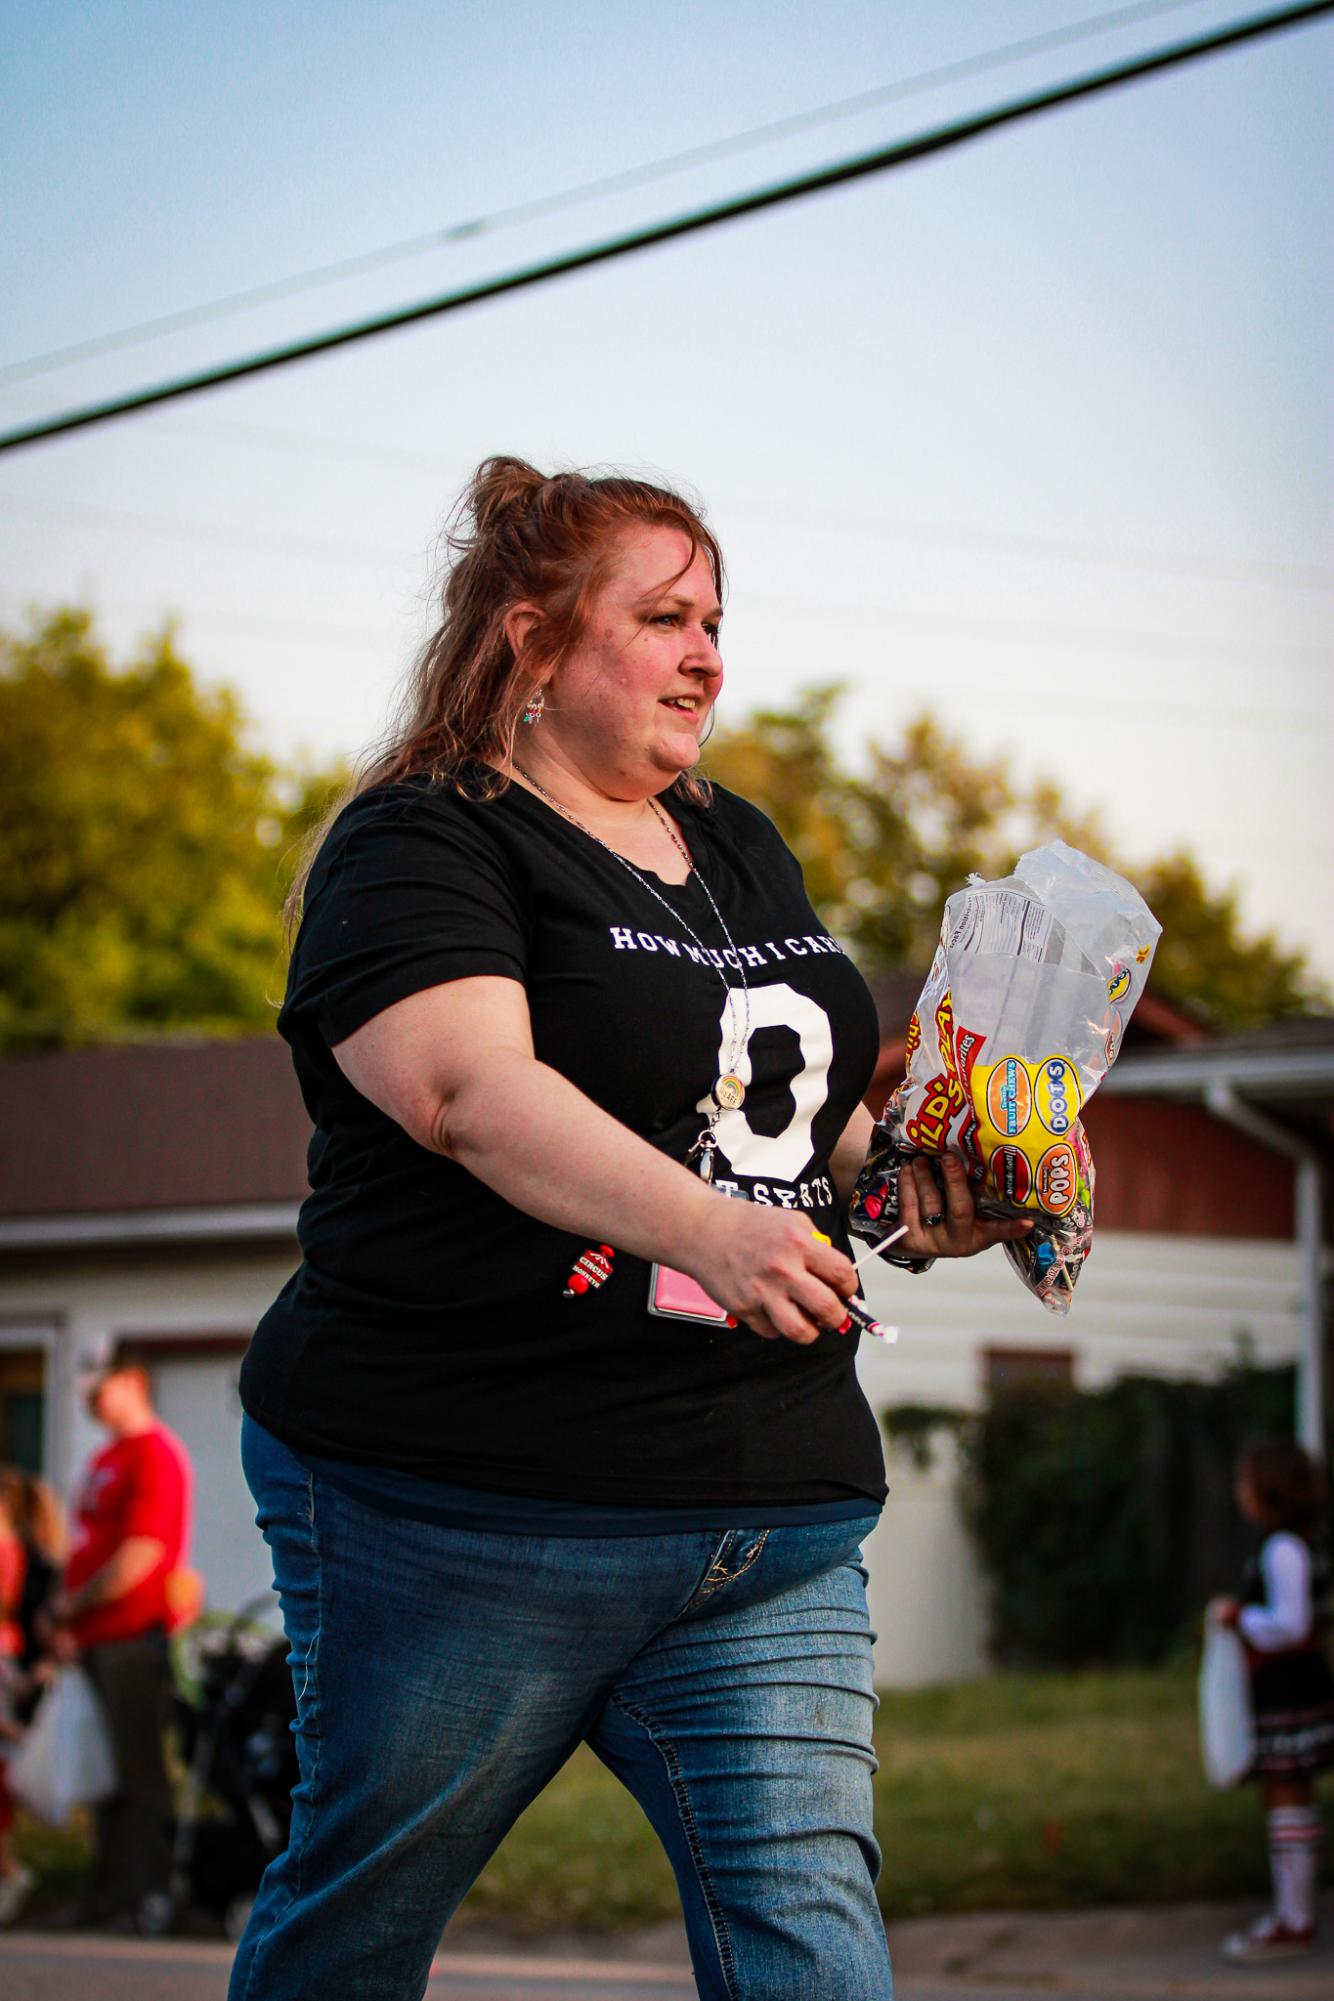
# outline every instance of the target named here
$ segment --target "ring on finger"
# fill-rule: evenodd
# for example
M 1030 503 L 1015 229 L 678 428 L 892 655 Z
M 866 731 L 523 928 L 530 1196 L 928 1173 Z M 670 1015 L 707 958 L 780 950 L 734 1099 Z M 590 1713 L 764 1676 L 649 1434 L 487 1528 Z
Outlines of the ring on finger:
M 944 1219 L 942 1213 L 937 1212 L 933 1214 L 924 1216 L 923 1221 L 925 1227 L 932 1228 L 938 1227 L 942 1224 Z

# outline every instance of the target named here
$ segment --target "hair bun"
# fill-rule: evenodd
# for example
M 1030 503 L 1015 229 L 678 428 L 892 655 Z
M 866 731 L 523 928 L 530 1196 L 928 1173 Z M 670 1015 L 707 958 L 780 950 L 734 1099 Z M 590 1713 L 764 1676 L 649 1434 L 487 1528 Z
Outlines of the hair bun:
M 503 516 L 518 508 L 524 508 L 546 483 L 545 476 L 529 463 L 513 456 L 497 455 L 483 461 L 474 475 L 466 494 L 466 508 L 471 514 L 478 534 L 484 535 L 498 526 Z

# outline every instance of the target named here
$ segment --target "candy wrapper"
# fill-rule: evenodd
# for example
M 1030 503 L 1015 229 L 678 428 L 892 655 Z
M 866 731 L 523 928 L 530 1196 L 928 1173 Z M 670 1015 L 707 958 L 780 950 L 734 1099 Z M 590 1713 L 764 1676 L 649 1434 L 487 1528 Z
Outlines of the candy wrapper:
M 1022 855 L 1012 876 L 991 883 L 976 877 L 947 900 L 938 949 L 907 1035 L 907 1074 L 885 1107 L 854 1194 L 849 1227 L 874 1244 L 898 1225 L 897 1174 L 907 1158 L 952 1152 L 963 1162 L 983 1216 L 1035 1218 L 1034 1231 L 1004 1249 L 1024 1282 L 1048 1310 L 1064 1315 L 1092 1241 L 1094 1167 L 1079 1113 L 1116 1057 L 1127 1020 L 1144 988 L 1161 928 L 1133 887 L 1114 872 L 1059 840 Z

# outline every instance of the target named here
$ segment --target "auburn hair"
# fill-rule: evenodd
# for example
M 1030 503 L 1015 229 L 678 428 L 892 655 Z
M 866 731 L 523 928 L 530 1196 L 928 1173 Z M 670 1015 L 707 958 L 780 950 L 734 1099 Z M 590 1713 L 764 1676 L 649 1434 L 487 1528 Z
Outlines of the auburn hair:
M 46 1482 L 15 1465 L 2 1465 L 0 1469 L 0 1510 L 8 1514 L 13 1531 L 23 1542 L 54 1564 L 63 1563 L 68 1551 L 68 1536 L 63 1509 L 55 1490 Z
M 394 720 L 310 840 L 288 900 L 288 919 L 295 922 L 309 870 L 330 825 L 349 800 L 370 789 L 424 774 L 434 784 L 452 784 L 476 798 L 494 797 L 505 789 L 520 716 L 539 685 L 580 639 L 596 594 L 607 578 L 621 533 L 638 527 L 663 526 L 680 530 L 691 548 L 681 575 L 703 550 L 720 600 L 726 583 L 721 548 L 696 506 L 672 490 L 620 474 L 559 473 L 548 477 L 520 458 L 500 455 L 483 460 L 458 502 L 443 537 L 447 564 L 438 623 L 405 680 Z M 507 613 L 520 602 L 536 605 L 540 615 L 516 654 L 504 631 Z M 706 782 L 684 773 L 672 788 L 701 804 L 709 798 Z
M 1262 1520 L 1262 1526 L 1270 1532 L 1288 1530 L 1308 1539 L 1319 1533 L 1323 1523 L 1325 1492 L 1322 1472 L 1312 1457 L 1292 1439 L 1258 1438 L 1250 1441 L 1242 1448 L 1237 1467 L 1238 1476 L 1248 1482 Z

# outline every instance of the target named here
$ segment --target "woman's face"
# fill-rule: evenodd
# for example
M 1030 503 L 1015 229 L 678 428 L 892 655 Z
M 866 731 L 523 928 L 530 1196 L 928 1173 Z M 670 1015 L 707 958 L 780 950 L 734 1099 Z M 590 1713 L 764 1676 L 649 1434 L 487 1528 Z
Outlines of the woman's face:
M 699 740 L 722 684 L 723 669 L 717 646 L 721 613 L 707 557 L 700 549 L 690 561 L 690 543 L 684 532 L 664 525 L 626 531 L 619 539 L 612 568 L 592 604 L 584 633 L 545 685 L 547 707 L 540 726 L 542 746 L 568 760 L 609 795 L 626 799 L 656 794 L 699 760 Z

